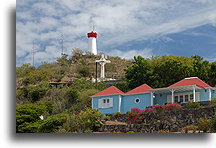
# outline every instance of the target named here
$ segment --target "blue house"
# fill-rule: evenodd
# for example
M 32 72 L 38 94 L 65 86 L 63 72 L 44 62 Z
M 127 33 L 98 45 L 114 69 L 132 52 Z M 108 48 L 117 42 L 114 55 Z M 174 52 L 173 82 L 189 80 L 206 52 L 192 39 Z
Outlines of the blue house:
M 141 85 L 126 93 L 123 92 L 114 86 L 112 86 L 92 96 L 92 109 L 97 109 L 103 114 L 107 114 L 114 113 L 118 112 L 125 113 L 136 107 L 140 109 L 144 109 L 148 106 L 150 106 L 158 104 L 162 105 L 168 103 L 185 103 L 191 101 L 196 102 L 205 101 L 209 101 L 216 96 L 216 92 L 215 94 L 216 87 L 212 87 L 204 82 L 200 79 L 196 77 L 189 77 L 191 78 L 186 78 L 170 86 L 162 88 L 158 88 L 154 89 L 146 84 Z

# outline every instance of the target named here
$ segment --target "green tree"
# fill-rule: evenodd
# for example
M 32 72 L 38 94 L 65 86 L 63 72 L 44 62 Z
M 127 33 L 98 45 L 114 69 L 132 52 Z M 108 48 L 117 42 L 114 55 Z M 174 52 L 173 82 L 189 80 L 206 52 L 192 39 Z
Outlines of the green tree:
M 22 78 L 29 74 L 31 72 L 35 70 L 36 68 L 35 67 L 30 65 L 31 64 L 24 64 L 21 66 L 16 68 L 16 77 L 19 78 L 21 77 Z
M 216 86 L 216 61 L 211 63 L 210 64 L 210 68 L 208 73 L 209 79 L 208 80 L 208 84 L 211 86 Z
M 46 81 L 50 80 L 53 76 L 53 72 L 52 72 L 48 70 L 41 70 L 37 69 L 37 70 L 32 71 L 27 74 L 24 78 L 23 83 L 26 85 L 30 84 L 34 84 L 38 83 L 42 81 Z
M 30 85 L 27 87 L 28 99 L 29 97 L 31 101 L 34 102 L 39 101 L 41 97 L 42 98 L 45 94 L 46 92 L 49 88 L 49 84 L 45 81 L 40 82 L 38 85 Z
M 155 87 L 166 87 L 186 77 L 190 76 L 192 71 L 193 71 L 192 66 L 189 65 L 184 61 L 188 59 L 181 58 L 183 59 L 181 59 L 174 56 L 169 56 L 171 57 L 162 57 L 163 61 L 162 61 L 156 65 L 154 65 L 154 74 L 151 81 L 152 81 Z
M 61 57 L 57 59 L 57 62 L 61 64 L 63 66 L 68 66 L 66 65 L 70 64 L 70 60 L 66 59 L 68 58 L 68 55 L 66 54 L 62 54 L 62 56 Z
M 203 57 L 196 55 L 195 56 L 191 56 L 191 57 L 193 61 L 193 65 L 194 71 L 192 75 L 195 76 L 196 76 L 203 80 L 207 82 L 209 77 L 208 74 L 210 70 L 210 66 L 209 61 L 204 60 Z
M 51 113 L 53 109 L 53 103 L 51 102 L 46 102 L 48 103 L 40 104 L 27 104 L 19 106 L 16 109 L 16 132 L 32 132 L 31 130 L 32 128 L 28 127 L 33 123 L 39 120 L 40 120 L 40 116 L 46 113 Z
M 83 56 L 83 51 L 82 50 L 78 48 L 74 48 L 73 50 L 72 48 L 72 56 L 71 60 L 72 60 L 76 63 L 77 63 L 79 59 Z
M 68 102 L 68 106 L 70 106 L 74 104 L 78 101 L 79 97 L 80 96 L 78 91 L 74 89 L 70 88 L 69 88 L 66 93 L 66 95 Z
M 134 57 L 134 61 L 132 65 L 128 67 L 125 71 L 125 76 L 127 84 L 128 82 L 128 86 L 131 90 L 132 89 L 145 83 L 150 84 L 151 80 L 149 79 L 152 75 L 152 70 L 147 60 L 140 56 L 136 57 Z

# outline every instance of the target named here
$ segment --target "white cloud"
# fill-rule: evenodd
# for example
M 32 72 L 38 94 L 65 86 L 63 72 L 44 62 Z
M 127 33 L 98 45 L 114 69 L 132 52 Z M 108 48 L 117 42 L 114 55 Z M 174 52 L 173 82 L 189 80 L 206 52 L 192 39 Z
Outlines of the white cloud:
M 79 0 L 54 0 L 50 1 L 34 0 L 18 0 L 17 5 L 17 59 L 21 61 L 16 63 L 20 63 L 27 62 L 29 58 L 24 57 L 29 55 L 29 53 L 32 46 L 32 41 L 37 39 L 37 43 L 41 51 L 39 60 L 43 60 L 45 58 L 49 58 L 44 60 L 51 60 L 56 55 L 49 55 L 46 47 L 58 48 L 58 38 L 62 33 L 64 36 L 64 43 L 66 52 L 69 53 L 72 48 L 76 48 L 87 49 L 87 43 L 86 32 L 90 30 L 93 22 L 95 25 L 95 29 L 99 34 L 98 41 L 100 41 L 99 48 L 107 50 L 114 50 L 117 46 L 122 45 L 128 41 L 143 40 L 154 38 L 158 36 L 166 36 L 167 34 L 180 32 L 185 30 L 207 24 L 211 24 L 215 26 L 216 12 L 214 6 L 216 2 L 211 0 L 184 0 L 180 1 L 176 0 L 160 0 L 156 1 L 148 0 L 136 0 L 132 1 L 120 0 L 111 1 L 105 0 L 102 1 L 98 0 L 91 1 Z M 127 53 L 132 54 L 136 52 L 136 49 L 134 49 Z M 123 54 L 125 57 L 129 57 L 119 50 L 115 52 Z M 167 37 L 164 41 L 170 41 Z M 142 53 L 139 49 L 138 51 Z
M 146 48 L 144 49 L 140 50 L 142 49 L 137 50 L 133 49 L 135 50 L 129 50 L 127 51 L 116 49 L 108 51 L 105 53 L 111 56 L 116 56 L 126 59 L 133 59 L 135 55 L 136 56 L 141 56 L 145 58 L 149 58 L 153 56 L 152 51 L 152 49 Z

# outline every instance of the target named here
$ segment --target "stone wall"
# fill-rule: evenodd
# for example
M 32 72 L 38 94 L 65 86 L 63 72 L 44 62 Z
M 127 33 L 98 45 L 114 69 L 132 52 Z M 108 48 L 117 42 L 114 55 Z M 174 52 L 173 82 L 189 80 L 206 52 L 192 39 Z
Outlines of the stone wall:
M 189 125 L 197 125 L 198 118 L 199 119 L 204 117 L 211 118 L 215 116 L 215 108 L 209 107 L 208 108 L 192 109 L 185 109 L 173 111 L 166 111 L 149 113 L 144 115 L 145 116 L 142 122 L 143 123 L 137 124 L 117 125 L 104 125 L 98 130 L 101 132 L 124 132 L 122 133 L 131 132 L 153 133 L 162 130 L 167 130 L 171 132 L 180 132 L 182 127 Z M 118 115 L 110 115 L 110 120 L 122 122 L 127 122 L 127 114 L 122 114 Z

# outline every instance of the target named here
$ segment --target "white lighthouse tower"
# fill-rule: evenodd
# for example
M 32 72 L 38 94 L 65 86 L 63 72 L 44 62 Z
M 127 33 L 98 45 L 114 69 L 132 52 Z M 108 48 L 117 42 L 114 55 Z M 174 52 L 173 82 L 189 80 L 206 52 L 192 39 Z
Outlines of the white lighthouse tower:
M 89 39 L 88 48 L 91 53 L 95 55 L 97 55 L 97 48 L 96 39 L 98 35 L 94 30 L 94 26 L 93 25 L 93 30 L 91 32 L 87 33 L 88 39 Z
M 96 39 L 98 35 L 95 31 L 94 33 L 94 28 L 93 31 L 92 31 L 89 33 L 87 33 L 88 39 L 89 39 L 88 48 L 91 53 L 95 55 L 97 55 L 97 50 Z

